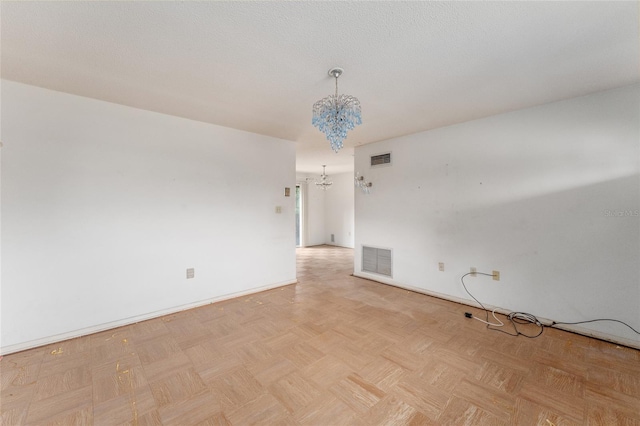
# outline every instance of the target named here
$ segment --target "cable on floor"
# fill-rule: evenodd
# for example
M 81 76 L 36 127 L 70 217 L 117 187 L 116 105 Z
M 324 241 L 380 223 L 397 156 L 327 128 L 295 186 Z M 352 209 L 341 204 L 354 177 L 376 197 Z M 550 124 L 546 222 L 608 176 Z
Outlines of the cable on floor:
M 493 277 L 493 274 L 481 272 L 470 272 L 465 274 L 461 278 L 461 282 L 465 290 L 470 297 L 478 303 L 485 312 L 486 320 L 483 320 L 472 315 L 470 317 L 486 324 L 487 329 L 504 333 L 515 337 L 521 335 L 528 338 L 535 338 L 541 335 L 544 330 L 544 326 L 534 315 L 523 312 L 512 312 L 507 315 L 507 318 L 513 329 L 513 332 L 498 329 L 506 325 L 495 316 L 495 308 L 492 312 L 492 316 L 496 319 L 497 323 L 493 323 L 489 322 L 489 310 L 476 298 L 471 293 L 465 285 L 464 278 L 469 275 L 480 275 Z M 524 333 L 518 328 L 518 324 L 522 325 L 527 324 L 534 324 L 539 327 L 539 331 L 536 335 L 531 335 Z
M 574 325 L 594 322 L 605 321 L 616 322 L 621 324 L 629 328 L 635 333 L 640 335 L 640 332 L 628 324 L 622 321 L 615 319 L 603 318 L 597 319 L 582 321 L 574 322 L 560 322 L 552 321 L 552 323 L 544 326 L 552 328 L 556 325 Z
M 461 282 L 466 292 L 485 312 L 486 320 L 478 318 L 469 313 L 464 313 L 468 318 L 472 318 L 484 323 L 489 330 L 498 331 L 516 337 L 520 335 L 529 338 L 535 338 L 540 336 L 543 332 L 545 327 L 549 328 L 553 328 L 557 325 L 575 325 L 596 322 L 606 321 L 619 323 L 629 328 L 635 333 L 640 335 L 640 332 L 625 322 L 616 319 L 604 318 L 573 322 L 565 322 L 553 321 L 549 324 L 544 324 L 537 319 L 534 315 L 523 312 L 511 312 L 506 316 L 514 331 L 513 333 L 497 328 L 505 325 L 495 314 L 496 308 L 491 313 L 497 323 L 493 323 L 489 322 L 489 311 L 478 299 L 473 296 L 465 285 L 464 278 L 469 275 L 480 275 L 493 277 L 493 274 L 481 272 L 470 272 L 465 274 L 461 278 Z M 533 324 L 539 327 L 539 333 L 532 335 L 524 334 L 518 329 L 518 325 L 523 325 L 526 324 Z

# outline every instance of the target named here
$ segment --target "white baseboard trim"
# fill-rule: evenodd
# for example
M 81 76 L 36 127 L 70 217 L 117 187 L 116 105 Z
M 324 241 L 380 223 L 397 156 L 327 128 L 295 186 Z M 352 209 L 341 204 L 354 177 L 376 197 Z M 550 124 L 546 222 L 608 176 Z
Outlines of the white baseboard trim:
M 22 343 L 1 347 L 0 352 L 1 356 L 55 343 L 96 333 L 120 327 L 187 310 L 218 302 L 261 292 L 272 289 L 297 283 L 297 280 L 291 280 L 233 293 L 165 309 L 97 325 L 29 341 Z
M 477 308 L 478 306 L 469 300 L 450 295 L 398 283 L 393 280 L 366 273 L 354 272 L 353 276 L 408 290 L 449 301 Z M 588 329 L 573 325 L 557 325 L 552 328 L 554 328 L 602 340 L 636 349 L 640 349 L 640 342 L 609 334 Z M 513 311 L 483 303 L 487 309 L 494 310 L 499 314 L 507 315 Z M 544 324 L 551 324 L 554 320 L 540 317 L 536 317 Z
M 326 243 L 325 245 L 331 246 L 334 247 L 346 248 L 350 249 L 354 249 L 354 247 L 353 246 L 343 245 L 335 243 Z

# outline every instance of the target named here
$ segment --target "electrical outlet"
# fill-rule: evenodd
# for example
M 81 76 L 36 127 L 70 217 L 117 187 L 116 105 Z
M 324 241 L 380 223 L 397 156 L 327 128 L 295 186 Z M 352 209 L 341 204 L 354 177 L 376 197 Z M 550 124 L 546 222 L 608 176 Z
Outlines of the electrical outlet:
M 443 262 L 439 262 L 438 265 L 438 267 L 439 271 L 443 272 L 444 270 L 444 264 Z
M 500 272 L 496 270 L 493 270 L 492 272 L 493 280 L 498 281 L 500 281 Z
M 187 269 L 186 270 L 186 277 L 187 279 L 191 279 L 194 278 L 195 274 L 195 272 L 194 268 L 189 268 Z
M 476 277 L 477 275 L 477 271 L 476 267 L 470 267 L 470 272 L 472 277 Z

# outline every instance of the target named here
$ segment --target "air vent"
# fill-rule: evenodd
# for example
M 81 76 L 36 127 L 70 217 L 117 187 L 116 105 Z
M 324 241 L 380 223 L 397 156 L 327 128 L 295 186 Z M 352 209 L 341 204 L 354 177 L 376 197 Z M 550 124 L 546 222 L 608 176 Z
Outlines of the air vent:
M 371 166 L 376 166 L 387 165 L 391 164 L 391 153 L 384 153 L 386 154 L 381 154 L 372 156 L 370 157 L 371 161 Z
M 367 246 L 363 246 L 362 253 L 362 272 L 370 272 L 391 277 L 392 277 L 392 253 L 390 249 L 385 249 Z

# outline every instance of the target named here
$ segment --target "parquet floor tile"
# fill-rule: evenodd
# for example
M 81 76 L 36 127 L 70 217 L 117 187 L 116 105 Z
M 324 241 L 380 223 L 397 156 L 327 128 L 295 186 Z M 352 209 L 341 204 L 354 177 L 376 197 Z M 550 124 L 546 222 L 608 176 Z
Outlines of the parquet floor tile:
M 70 390 L 66 392 L 58 393 L 48 398 L 32 401 L 29 407 L 26 422 L 28 424 L 39 424 L 72 414 L 87 407 L 91 407 L 92 401 L 92 391 L 91 384 L 87 386 Z
M 358 375 L 354 373 L 341 380 L 330 388 L 331 392 L 360 415 L 366 415 L 372 407 L 378 403 L 387 394 L 374 385 Z
M 269 392 L 288 410 L 290 414 L 295 414 L 298 410 L 302 409 L 311 403 L 314 399 L 320 395 L 321 391 L 316 385 L 296 370 L 277 381 L 269 387 Z
M 387 393 L 406 375 L 409 374 L 408 372 L 397 364 L 379 356 L 358 371 L 360 376 L 380 389 Z
M 162 407 L 158 408 L 160 419 L 164 425 L 179 425 L 212 424 L 225 424 L 226 418 L 223 413 L 219 399 L 213 392 L 206 391 L 188 399 L 171 403 Z
M 296 413 L 295 418 L 301 425 L 350 425 L 357 424 L 358 415 L 329 391 L 324 391 L 318 396 L 308 405 L 300 409 Z
M 537 339 L 517 338 L 487 330 L 481 323 L 464 319 L 465 310 L 483 314 L 480 310 L 351 276 L 354 251 L 337 247 L 321 246 L 297 249 L 298 283 L 114 329 L 5 356 L 0 361 L 0 417 L 2 425 L 181 425 L 224 426 L 265 425 L 363 426 L 378 425 L 640 425 L 640 351 L 550 328 Z
M 269 393 L 265 393 L 260 396 L 228 413 L 228 419 L 230 424 L 247 425 L 262 423 L 263 424 L 272 424 L 287 417 L 288 413 L 286 409 L 274 396 Z

